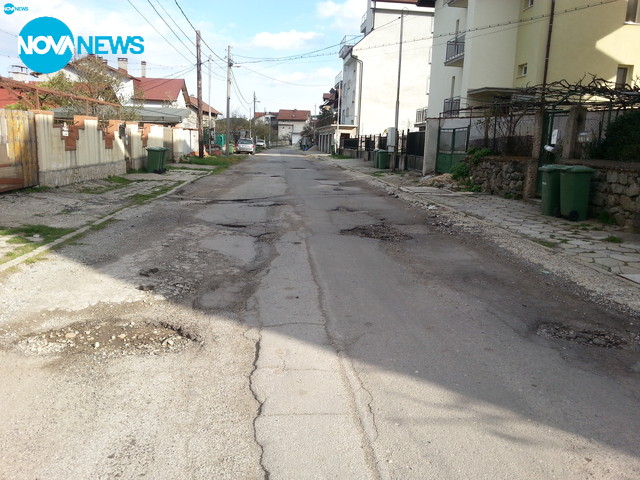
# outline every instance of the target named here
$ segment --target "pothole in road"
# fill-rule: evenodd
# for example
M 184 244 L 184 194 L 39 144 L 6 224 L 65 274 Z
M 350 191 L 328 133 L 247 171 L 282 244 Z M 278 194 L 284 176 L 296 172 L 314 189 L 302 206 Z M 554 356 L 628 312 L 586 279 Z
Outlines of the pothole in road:
M 14 347 L 19 351 L 28 355 L 77 354 L 110 356 L 129 355 L 155 355 L 172 352 L 179 352 L 185 349 L 193 342 L 199 341 L 195 337 L 187 334 L 180 329 L 164 324 L 155 325 L 143 321 L 137 322 L 115 319 L 108 321 L 92 321 L 76 322 L 65 327 L 23 336 L 14 342 Z
M 349 229 L 344 229 L 340 231 L 340 234 L 345 235 L 350 235 L 375 239 L 383 241 L 404 241 L 413 238 L 386 224 L 374 224 L 370 225 L 359 226 Z
M 559 324 L 547 323 L 543 323 L 538 326 L 536 331 L 537 335 L 546 338 L 552 338 L 572 342 L 589 346 L 604 348 L 627 349 L 640 347 L 640 335 L 634 335 L 630 333 L 624 336 L 617 333 L 599 330 L 578 329 Z
M 335 208 L 330 211 L 341 212 L 349 212 L 353 213 L 354 212 L 358 212 L 358 210 L 353 208 L 341 206 L 339 206 Z

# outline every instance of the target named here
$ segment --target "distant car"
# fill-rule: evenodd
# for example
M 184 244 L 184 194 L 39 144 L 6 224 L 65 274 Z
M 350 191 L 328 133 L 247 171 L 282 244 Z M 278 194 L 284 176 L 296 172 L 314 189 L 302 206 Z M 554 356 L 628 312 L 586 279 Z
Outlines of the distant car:
M 258 147 L 266 148 L 266 143 L 264 139 L 257 139 L 255 143 L 255 146 Z
M 254 154 L 255 152 L 255 147 L 252 140 L 248 138 L 241 138 L 243 139 L 239 139 L 236 145 L 236 151 L 239 153 L 247 153 Z

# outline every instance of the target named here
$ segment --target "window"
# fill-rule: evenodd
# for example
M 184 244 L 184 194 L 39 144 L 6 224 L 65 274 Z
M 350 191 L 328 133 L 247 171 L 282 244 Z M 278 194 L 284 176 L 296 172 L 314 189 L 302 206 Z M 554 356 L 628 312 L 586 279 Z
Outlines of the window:
M 522 64 L 521 63 L 518 67 L 518 72 L 517 76 L 520 77 L 526 76 L 528 72 L 528 64 L 526 63 Z
M 533 7 L 534 3 L 534 0 L 524 0 L 523 9 L 525 9 Z
M 638 0 L 627 0 L 627 4 L 626 23 L 639 23 L 638 7 L 639 3 Z
M 629 74 L 630 67 L 626 66 L 619 66 L 617 70 L 615 86 L 616 89 L 623 89 L 628 82 Z

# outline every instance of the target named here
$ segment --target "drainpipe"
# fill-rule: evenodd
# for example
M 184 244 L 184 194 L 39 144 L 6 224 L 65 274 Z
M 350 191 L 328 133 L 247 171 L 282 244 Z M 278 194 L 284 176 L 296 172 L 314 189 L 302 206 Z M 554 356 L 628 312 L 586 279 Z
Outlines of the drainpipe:
M 550 55 L 551 43 L 553 27 L 555 12 L 555 8 L 556 0 L 551 0 L 551 11 L 549 20 L 547 40 L 544 66 L 543 79 L 543 100 L 545 96 L 548 79 L 548 75 Z
M 360 68 L 360 73 L 358 81 L 358 101 L 357 118 L 356 125 L 357 129 L 356 132 L 356 136 L 360 137 L 361 123 L 361 117 L 362 95 L 362 91 L 363 69 L 363 61 L 356 56 L 351 53 L 351 57 L 359 64 Z

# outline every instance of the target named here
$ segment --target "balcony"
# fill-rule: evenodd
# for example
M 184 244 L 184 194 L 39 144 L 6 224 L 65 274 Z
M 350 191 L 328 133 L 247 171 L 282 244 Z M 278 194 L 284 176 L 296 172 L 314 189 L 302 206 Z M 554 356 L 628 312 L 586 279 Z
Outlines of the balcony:
M 444 100 L 444 106 L 442 114 L 445 117 L 458 117 L 460 113 L 460 106 L 461 102 L 460 97 L 449 98 Z
M 454 39 L 447 42 L 445 62 L 445 66 L 462 66 L 464 61 L 465 47 L 465 36 L 466 35 L 462 34 L 455 37 Z
M 427 116 L 427 107 L 422 107 L 424 108 L 417 109 L 416 112 L 416 119 L 415 123 L 418 124 L 422 124 L 426 122 Z
M 466 8 L 468 7 L 468 0 L 448 0 L 447 2 L 447 6 L 453 7 Z

